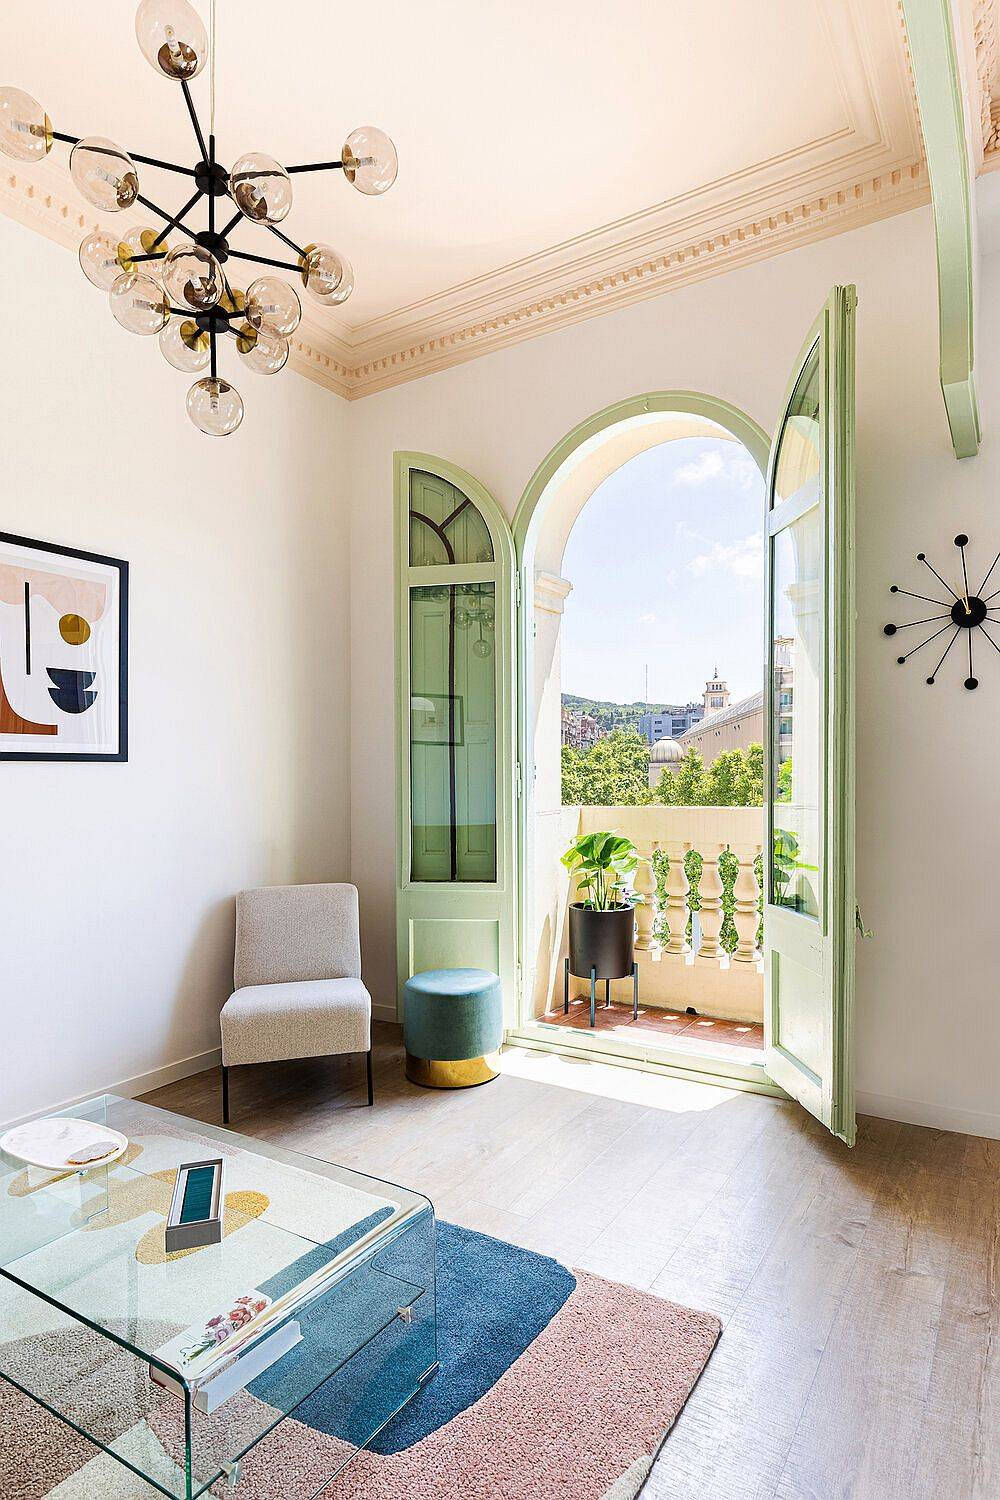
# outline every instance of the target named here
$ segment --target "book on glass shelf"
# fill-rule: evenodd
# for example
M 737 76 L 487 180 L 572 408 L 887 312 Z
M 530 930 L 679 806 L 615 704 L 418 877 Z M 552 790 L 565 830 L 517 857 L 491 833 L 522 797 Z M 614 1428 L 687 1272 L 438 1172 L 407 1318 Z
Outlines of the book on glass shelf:
M 274 1332 L 246 1349 L 253 1325 L 266 1326 L 265 1314 L 273 1300 L 259 1290 L 234 1299 L 232 1307 L 201 1324 L 194 1325 L 180 1333 L 156 1350 L 156 1358 L 177 1370 L 187 1381 L 193 1392 L 194 1404 L 199 1411 L 209 1415 L 298 1344 L 302 1337 L 300 1324 L 293 1319 L 278 1327 Z M 184 1383 L 150 1363 L 150 1378 L 157 1385 L 183 1399 Z M 232 1357 L 219 1363 L 229 1347 L 233 1347 Z

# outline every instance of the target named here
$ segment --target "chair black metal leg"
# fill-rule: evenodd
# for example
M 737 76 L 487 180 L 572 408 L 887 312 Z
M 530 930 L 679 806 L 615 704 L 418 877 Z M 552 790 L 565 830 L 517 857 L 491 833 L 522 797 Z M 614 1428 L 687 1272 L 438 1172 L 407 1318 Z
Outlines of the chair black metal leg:
M 591 1028 L 596 1027 L 596 968 L 592 966 L 590 977 L 590 1024 Z
M 367 1053 L 367 1072 L 368 1104 L 371 1108 L 374 1103 L 372 1051 L 370 1047 Z
M 638 964 L 634 961 L 632 970 L 633 984 L 633 1021 L 636 1021 L 638 1016 Z
M 605 1004 L 606 1008 L 610 1008 L 612 1002 L 611 999 L 611 980 L 609 978 L 605 980 Z
M 229 1088 L 229 1069 L 224 1064 L 222 1067 L 222 1097 L 223 1123 L 229 1124 L 230 1119 Z
M 564 962 L 564 1014 L 568 1014 L 569 1004 L 570 958 L 567 956 Z

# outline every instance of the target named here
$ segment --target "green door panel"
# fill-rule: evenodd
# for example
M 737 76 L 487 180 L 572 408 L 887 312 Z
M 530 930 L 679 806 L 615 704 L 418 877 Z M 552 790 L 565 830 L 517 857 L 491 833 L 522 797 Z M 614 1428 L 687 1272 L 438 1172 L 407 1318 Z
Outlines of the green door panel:
M 852 1038 L 855 924 L 854 771 L 854 287 L 836 287 L 811 330 L 793 373 L 768 468 L 767 578 L 769 703 L 765 703 L 767 838 L 765 932 L 765 1050 L 768 1075 L 849 1145 L 855 1138 Z

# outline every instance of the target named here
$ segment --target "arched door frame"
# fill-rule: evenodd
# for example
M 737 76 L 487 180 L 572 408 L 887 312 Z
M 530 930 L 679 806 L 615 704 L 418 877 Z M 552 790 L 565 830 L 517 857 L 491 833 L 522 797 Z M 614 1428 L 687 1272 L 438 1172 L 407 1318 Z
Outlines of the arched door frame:
M 525 955 L 530 951 L 534 852 L 533 828 L 534 806 L 534 728 L 533 721 L 534 687 L 533 634 L 535 557 L 541 526 L 564 472 L 586 445 L 599 445 L 599 440 L 630 421 L 658 414 L 679 414 L 705 418 L 726 430 L 749 451 L 766 482 L 771 438 L 751 416 L 727 401 L 699 392 L 679 390 L 647 393 L 619 401 L 591 415 L 570 431 L 548 454 L 535 471 L 516 509 L 513 524 L 518 573 L 518 599 L 523 602 L 518 612 L 517 669 L 517 764 L 530 772 L 522 777 L 521 794 L 516 803 L 518 973 L 517 1027 L 526 1024 Z M 652 424 L 650 448 L 665 439 L 654 436 Z

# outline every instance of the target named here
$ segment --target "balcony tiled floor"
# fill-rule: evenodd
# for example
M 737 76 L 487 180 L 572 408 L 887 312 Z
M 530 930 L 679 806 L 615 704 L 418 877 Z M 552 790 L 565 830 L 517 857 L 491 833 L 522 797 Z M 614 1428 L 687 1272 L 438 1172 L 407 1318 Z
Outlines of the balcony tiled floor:
M 595 1032 L 610 1033 L 624 1040 L 651 1045 L 669 1039 L 670 1050 L 683 1050 L 753 1062 L 763 1060 L 763 1029 L 761 1024 L 640 1006 L 637 1020 L 633 1021 L 631 1006 L 615 1002 L 609 1007 L 603 1006 L 602 986 L 599 985 Z M 564 1014 L 561 1007 L 539 1018 L 538 1025 L 589 1031 L 589 998 L 577 998 L 570 1001 L 569 1014 Z

